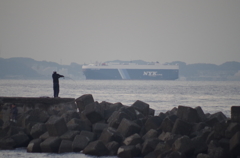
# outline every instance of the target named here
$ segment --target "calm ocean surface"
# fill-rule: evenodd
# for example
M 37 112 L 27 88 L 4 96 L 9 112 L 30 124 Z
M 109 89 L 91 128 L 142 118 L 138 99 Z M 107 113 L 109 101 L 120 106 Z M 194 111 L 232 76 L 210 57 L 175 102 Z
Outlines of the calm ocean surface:
M 155 109 L 155 115 L 157 115 L 161 112 L 165 112 L 179 105 L 189 106 L 192 107 L 201 106 L 204 112 L 213 114 L 213 113 L 221 111 L 228 117 L 230 117 L 230 110 L 231 106 L 240 106 L 240 81 L 153 81 L 119 80 L 78 80 L 78 81 L 67 79 L 60 79 L 60 92 L 59 96 L 63 98 L 66 97 L 77 98 L 84 94 L 92 94 L 95 101 L 101 102 L 105 101 L 113 103 L 120 102 L 125 105 L 132 105 L 136 100 L 140 100 L 149 104 L 151 108 Z M 0 80 L 0 96 L 17 97 L 40 97 L 44 96 L 53 97 L 52 80 Z M 44 158 L 49 157 L 60 158 L 67 157 L 94 158 L 92 157 L 72 153 L 66 154 L 34 154 L 26 153 L 25 150 L 19 149 L 12 151 L 0 151 L 0 157 L 14 158 L 15 157 L 25 157 Z

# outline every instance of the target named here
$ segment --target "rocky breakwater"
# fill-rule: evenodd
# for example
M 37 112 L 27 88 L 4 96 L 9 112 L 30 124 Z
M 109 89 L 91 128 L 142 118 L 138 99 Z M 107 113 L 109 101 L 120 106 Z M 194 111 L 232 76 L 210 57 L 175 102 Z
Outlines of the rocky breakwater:
M 94 100 L 91 94 L 87 94 L 80 97 L 75 100 L 76 106 L 70 106 L 66 108 L 42 110 L 36 109 L 31 109 L 23 113 L 18 119 L 18 123 L 7 123 L 2 121 L 0 132 L 0 149 L 13 149 L 19 147 L 26 147 L 27 152 L 52 152 L 56 153 L 73 152 L 82 152 L 89 155 L 99 156 L 114 155 L 125 158 L 137 157 L 152 158 L 222 158 L 230 157 L 234 158 L 240 156 L 240 107 L 231 107 L 231 118 L 227 118 L 222 112 L 217 112 L 213 114 L 205 114 L 200 106 L 195 108 L 183 106 L 176 107 L 164 113 L 156 114 L 154 110 L 150 108 L 148 104 L 139 100 L 135 102 L 130 106 L 125 106 L 120 103 L 98 102 Z

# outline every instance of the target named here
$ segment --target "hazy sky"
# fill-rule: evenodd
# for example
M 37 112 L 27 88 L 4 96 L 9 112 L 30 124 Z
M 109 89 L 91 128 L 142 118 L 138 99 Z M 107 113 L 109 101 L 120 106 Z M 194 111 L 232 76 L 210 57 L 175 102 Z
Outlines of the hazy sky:
M 39 0 L 0 0 L 0 57 L 4 58 L 17 57 L 29 57 L 41 61 L 43 60 L 56 62 L 62 64 L 68 64 L 75 62 L 80 64 L 93 62 L 97 61 L 101 62 L 111 60 L 133 60 L 158 61 L 162 63 L 176 61 L 182 61 L 188 64 L 195 63 L 206 63 L 221 64 L 227 61 L 240 61 L 240 0 L 131 0 Z

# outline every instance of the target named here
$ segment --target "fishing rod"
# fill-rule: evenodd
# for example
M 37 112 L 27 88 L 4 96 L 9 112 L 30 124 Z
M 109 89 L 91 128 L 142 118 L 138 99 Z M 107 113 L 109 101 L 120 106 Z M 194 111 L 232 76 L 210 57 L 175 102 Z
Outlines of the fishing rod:
M 67 76 L 64 76 L 64 78 L 72 80 L 75 82 L 77 82 L 75 80 Z
M 76 86 L 77 84 L 76 80 L 72 79 L 71 77 L 65 76 L 64 75 L 64 79 L 68 79 L 73 81 L 75 84 Z
M 64 76 L 64 80 L 66 77 L 66 79 L 70 79 L 70 80 L 74 81 L 74 82 L 77 87 L 77 83 L 74 79 L 70 78 L 72 77 Z M 79 112 L 79 109 L 76 102 L 74 102 L 74 103 L 76 107 L 76 112 Z

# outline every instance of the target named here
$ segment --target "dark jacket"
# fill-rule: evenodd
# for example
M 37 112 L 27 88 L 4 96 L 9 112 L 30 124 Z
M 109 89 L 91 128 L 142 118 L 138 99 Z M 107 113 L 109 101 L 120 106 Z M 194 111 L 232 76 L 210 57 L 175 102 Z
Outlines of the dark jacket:
M 55 71 L 52 75 L 53 81 L 53 83 L 58 84 L 59 82 L 59 78 L 61 77 L 65 77 L 63 75 L 57 74 Z
M 17 107 L 13 107 L 11 110 L 11 112 L 13 115 L 17 115 L 18 114 L 18 110 Z

